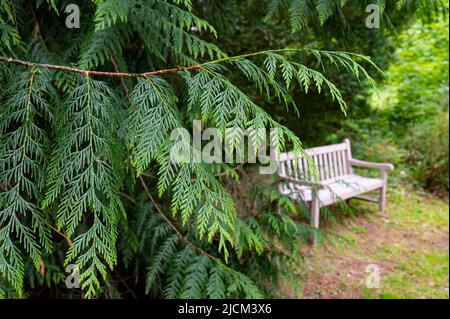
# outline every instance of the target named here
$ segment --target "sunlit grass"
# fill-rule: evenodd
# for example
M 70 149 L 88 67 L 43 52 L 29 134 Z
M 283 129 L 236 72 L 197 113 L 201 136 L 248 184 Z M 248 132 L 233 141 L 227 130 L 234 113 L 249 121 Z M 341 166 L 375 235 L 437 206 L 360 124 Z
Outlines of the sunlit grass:
M 449 223 L 449 208 L 447 202 L 439 199 L 430 199 L 416 194 L 403 191 L 396 191 L 391 195 L 390 217 L 387 227 L 393 227 L 403 230 L 410 230 L 410 237 L 406 232 L 405 237 L 389 246 L 380 247 L 374 252 L 380 259 L 384 258 L 398 261 L 394 267 L 384 274 L 380 290 L 370 290 L 366 289 L 364 294 L 366 298 L 449 298 L 449 256 L 448 245 L 443 244 L 445 237 L 439 238 L 443 233 L 448 235 Z M 409 244 L 413 240 L 414 244 Z
M 365 289 L 365 298 L 425 298 L 449 298 L 448 284 L 449 276 L 449 255 L 448 251 L 436 250 L 429 252 L 421 251 L 413 255 L 406 258 L 401 258 L 401 260 L 394 268 L 390 270 L 387 278 L 383 280 L 383 284 L 379 291 L 373 290 Z
M 388 213 L 384 216 L 377 212 L 376 205 L 354 200 L 355 217 L 342 216 L 338 218 L 338 223 L 323 225 L 329 231 L 335 232 L 349 241 L 346 245 L 319 246 L 308 248 L 307 269 L 302 273 L 314 286 L 314 290 L 307 289 L 298 297 L 315 298 L 449 298 L 449 250 L 448 245 L 449 223 L 449 208 L 447 200 L 392 187 L 389 191 Z M 365 269 L 368 264 L 380 265 L 380 288 L 368 289 L 365 283 L 367 275 Z

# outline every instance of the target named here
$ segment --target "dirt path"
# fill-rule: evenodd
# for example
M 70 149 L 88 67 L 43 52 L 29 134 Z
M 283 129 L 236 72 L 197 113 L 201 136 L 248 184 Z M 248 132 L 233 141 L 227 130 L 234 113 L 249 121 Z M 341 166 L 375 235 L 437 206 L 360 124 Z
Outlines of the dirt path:
M 313 247 L 303 246 L 302 251 L 305 257 L 304 266 L 299 272 L 301 291 L 289 293 L 291 297 L 310 298 L 448 298 L 448 274 L 449 264 L 448 260 L 449 242 L 449 209 L 447 200 L 431 198 L 404 191 L 395 191 L 391 194 L 388 215 L 377 213 L 375 205 L 356 203 L 357 217 L 340 217 L 335 225 L 325 225 L 326 229 L 346 238 L 351 244 L 324 244 Z M 375 271 L 379 269 L 380 288 L 368 288 L 366 283 L 371 273 L 372 285 L 376 285 Z

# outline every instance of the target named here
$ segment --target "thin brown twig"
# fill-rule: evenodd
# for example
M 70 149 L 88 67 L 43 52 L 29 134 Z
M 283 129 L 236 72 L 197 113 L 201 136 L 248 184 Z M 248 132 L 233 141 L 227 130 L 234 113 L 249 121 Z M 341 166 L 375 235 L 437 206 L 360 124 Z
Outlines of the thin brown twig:
M 113 72 L 86 70 L 76 68 L 62 65 L 57 65 L 42 63 L 35 63 L 27 61 L 12 58 L 0 57 L 0 62 L 27 66 L 28 67 L 37 67 L 51 69 L 55 70 L 59 70 L 86 75 L 102 76 L 119 77 L 128 77 L 133 78 L 144 77 L 152 75 L 158 75 L 170 73 L 175 73 L 187 70 L 195 70 L 203 68 L 204 64 L 195 65 L 186 67 L 174 68 L 161 70 L 142 73 L 135 73 Z
M 27 66 L 28 67 L 38 67 L 58 70 L 62 70 L 75 73 L 86 75 L 106 76 L 117 77 L 144 78 L 151 75 L 161 75 L 179 72 L 189 70 L 196 70 L 203 69 L 207 66 L 217 64 L 228 62 L 244 58 L 252 57 L 264 54 L 291 51 L 304 51 L 304 49 L 293 49 L 290 48 L 286 49 L 280 49 L 259 51 L 230 57 L 226 57 L 214 60 L 201 64 L 190 66 L 166 69 L 141 73 L 108 72 L 102 71 L 86 70 L 62 65 L 58 65 L 39 63 L 35 63 L 28 61 L 21 60 L 10 57 L 0 57 L 0 62 L 6 63 L 10 63 Z
M 67 242 L 70 248 L 73 244 L 73 243 L 71 239 L 69 238 L 63 233 L 53 226 L 51 224 L 50 226 L 52 229 L 53 230 L 64 238 Z
M 141 177 L 139 177 L 142 184 L 146 193 L 149 198 L 154 204 L 157 211 L 163 220 L 169 224 L 169 225 L 176 234 L 178 236 L 189 245 L 199 252 L 203 255 L 209 258 L 214 261 L 217 261 L 217 258 L 209 254 L 186 238 L 165 215 L 160 208 L 154 199 L 149 190 L 144 180 L 141 175 Z
M 120 276 L 121 275 L 117 272 L 116 274 L 120 280 L 123 285 L 124 285 L 127 290 L 127 292 L 128 292 L 132 295 L 134 299 L 138 299 L 136 295 L 133 291 L 128 285 L 126 282 L 126 280 Z
M 125 93 L 125 97 L 130 101 L 132 99 L 130 99 L 128 87 L 126 85 L 125 81 L 123 77 L 120 78 L 120 79 L 122 87 L 123 87 Z M 119 68 L 113 56 L 111 59 L 111 61 L 113 64 L 116 72 L 119 72 Z
M 123 192 L 119 192 L 120 195 L 124 197 L 132 203 L 135 204 L 137 204 L 137 202 L 130 196 Z
M 152 174 L 147 172 L 144 172 L 140 175 L 147 177 L 153 178 L 156 176 Z

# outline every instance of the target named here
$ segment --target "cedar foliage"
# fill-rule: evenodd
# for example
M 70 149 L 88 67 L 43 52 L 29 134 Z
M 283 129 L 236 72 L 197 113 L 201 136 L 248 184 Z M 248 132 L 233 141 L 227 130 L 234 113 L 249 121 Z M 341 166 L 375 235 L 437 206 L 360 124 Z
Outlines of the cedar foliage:
M 47 294 L 56 297 L 79 296 L 79 291 L 53 287 L 64 287 L 65 265 L 74 263 L 79 271 L 83 297 L 125 297 L 146 294 L 154 297 L 177 298 L 212 298 L 237 297 L 256 298 L 272 295 L 281 275 L 292 275 L 289 265 L 296 263 L 296 239 L 306 238 L 309 228 L 292 220 L 297 208 L 290 200 L 278 194 L 275 185 L 252 184 L 245 197 L 239 189 L 241 166 L 232 164 L 178 163 L 170 162 L 171 132 L 174 128 L 190 128 L 193 119 L 202 119 L 206 126 L 256 131 L 262 128 L 279 128 L 279 133 L 270 137 L 280 150 L 288 147 L 299 153 L 303 151 L 299 138 L 254 102 L 250 95 L 230 80 L 230 75 L 240 74 L 254 85 L 258 92 L 271 102 L 285 104 L 288 112 L 298 112 L 289 90 L 294 81 L 303 92 L 326 90 L 344 113 L 347 105 L 338 88 L 326 77 L 327 69 L 337 67 L 364 81 L 374 82 L 364 67 L 377 68 L 368 57 L 352 53 L 299 49 L 271 50 L 230 57 L 213 42 L 218 33 L 211 23 L 195 15 L 195 7 L 203 5 L 189 0 L 110 0 L 80 1 L 81 29 L 65 30 L 63 13 L 68 1 L 44 1 L 0 0 L 0 56 L 36 62 L 72 66 L 82 69 L 135 72 L 133 77 L 119 78 L 75 74 L 67 71 L 0 63 L 0 297 L 28 296 L 39 288 L 48 287 Z M 316 21 L 324 24 L 346 1 L 293 1 L 288 10 L 293 30 L 304 28 Z M 153 74 L 136 76 L 137 72 L 158 71 L 172 66 L 202 66 L 161 75 Z M 267 20 L 279 13 L 289 1 L 268 1 Z M 438 2 L 417 1 L 415 9 Z M 317 62 L 310 66 L 301 62 L 310 56 Z M 257 207 L 248 205 L 249 201 L 263 203 Z M 404 1 L 397 1 L 400 9 Z

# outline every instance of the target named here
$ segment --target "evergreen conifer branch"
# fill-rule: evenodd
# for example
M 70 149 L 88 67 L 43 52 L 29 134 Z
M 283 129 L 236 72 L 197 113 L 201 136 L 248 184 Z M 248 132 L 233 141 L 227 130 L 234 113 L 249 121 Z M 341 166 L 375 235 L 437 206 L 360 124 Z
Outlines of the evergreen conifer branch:
M 0 276 L 6 279 L 16 290 L 19 295 L 23 293 L 24 259 L 21 254 L 23 248 L 31 259 L 36 269 L 40 268 L 41 257 L 43 252 L 49 252 L 52 246 L 51 241 L 49 217 L 46 212 L 39 207 L 45 188 L 45 170 L 49 159 L 48 140 L 47 134 L 38 123 L 43 120 L 52 120 L 53 114 L 48 100 L 55 97 L 55 91 L 49 82 L 48 73 L 40 70 L 32 69 L 18 72 L 12 75 L 12 80 L 7 88 L 0 93 L 0 100 L 3 106 L 0 112 L 0 180 L 0 242 Z
M 169 188 L 173 190 L 173 214 L 180 214 L 183 226 L 194 221 L 198 238 L 207 237 L 209 244 L 218 239 L 218 253 L 222 252 L 226 262 L 230 256 L 227 244 L 236 245 L 238 256 L 252 247 L 261 253 L 262 244 L 255 232 L 257 228 L 252 229 L 241 223 L 237 229 L 234 203 L 221 184 L 205 165 L 188 163 L 182 166 L 170 162 L 167 140 L 172 129 L 183 127 L 175 96 L 170 86 L 160 75 L 179 72 L 189 88 L 189 109 L 200 107 L 203 119 L 218 127 L 223 131 L 228 128 L 255 130 L 268 127 L 278 128 L 281 134 L 273 134 L 270 139 L 280 150 L 289 139 L 297 154 L 303 151 L 299 139 L 285 127 L 281 126 L 224 75 L 228 66 L 237 68 L 263 92 L 269 97 L 273 93 L 288 104 L 292 99 L 287 91 L 278 83 L 280 78 L 288 88 L 295 79 L 306 92 L 314 84 L 319 91 L 325 85 L 345 110 L 345 103 L 337 88 L 318 71 L 288 60 L 280 53 L 313 54 L 321 66 L 325 60 L 337 66 L 341 66 L 357 76 L 362 74 L 371 82 L 370 76 L 352 57 L 349 53 L 308 50 L 270 50 L 223 58 L 197 65 L 135 74 L 117 72 L 89 71 L 65 66 L 46 64 L 36 64 L 22 60 L 0 58 L 2 62 L 18 64 L 37 70 L 51 69 L 63 72 L 79 73 L 85 75 L 85 80 L 77 79 L 78 84 L 66 98 L 56 117 L 56 148 L 49 168 L 47 194 L 41 206 L 45 209 L 58 202 L 57 224 L 59 232 L 63 228 L 69 239 L 74 238 L 67 254 L 66 263 L 74 262 L 80 268 L 82 284 L 87 297 L 93 297 L 100 287 L 99 275 L 106 277 L 108 265 L 111 270 L 117 259 L 115 246 L 119 214 L 123 209 L 119 196 L 120 178 L 120 148 L 111 128 L 116 127 L 118 113 L 114 95 L 104 83 L 92 80 L 90 76 L 135 77 L 140 78 L 129 97 L 132 104 L 129 131 L 132 163 L 140 176 L 154 159 L 160 165 L 158 186 L 160 194 Z M 264 56 L 265 71 L 248 59 L 257 56 Z M 212 260 L 216 258 L 189 241 L 196 251 Z M 198 292 L 186 290 L 183 296 L 195 296 Z M 238 135 L 231 142 L 233 147 L 237 147 Z M 361 60 L 372 64 L 369 58 L 357 56 Z M 259 145 L 255 144 L 253 149 L 258 150 Z M 241 278 L 234 275 L 228 278 Z
M 315 50 L 306 48 L 304 49 L 277 49 L 260 51 L 234 56 L 222 58 L 195 65 L 151 71 L 140 73 L 112 72 L 89 70 L 66 66 L 43 63 L 38 63 L 17 59 L 10 57 L 0 57 L 0 62 L 5 63 L 10 63 L 33 68 L 44 68 L 63 71 L 85 75 L 97 76 L 116 77 L 145 78 L 154 75 L 162 75 L 186 71 L 203 69 L 205 66 L 225 63 L 257 56 L 273 54 L 278 59 L 287 59 L 282 56 L 274 54 L 286 52 L 301 53 L 307 53 L 312 54 L 320 60 L 322 55 L 327 58 L 336 65 L 340 64 L 345 67 L 354 74 L 358 76 L 358 71 L 364 72 L 364 74 L 369 81 L 371 78 L 361 65 L 356 62 L 356 59 L 360 60 L 375 68 L 378 72 L 382 72 L 368 56 L 348 52 Z
M 98 274 L 105 278 L 108 266 L 111 270 L 117 262 L 116 244 L 118 220 L 123 208 L 119 193 L 121 182 L 121 172 L 122 150 L 116 139 L 115 135 L 118 124 L 118 112 L 113 92 L 103 83 L 87 77 L 78 79 L 78 86 L 66 98 L 56 118 L 56 146 L 49 169 L 48 180 L 48 190 L 43 204 L 44 208 L 48 207 L 58 199 L 57 227 L 65 230 L 69 238 L 75 237 L 66 257 L 66 264 L 74 262 L 80 272 L 80 278 L 86 297 L 93 297 L 100 286 Z M 81 220 L 85 220 L 85 224 L 81 225 Z

